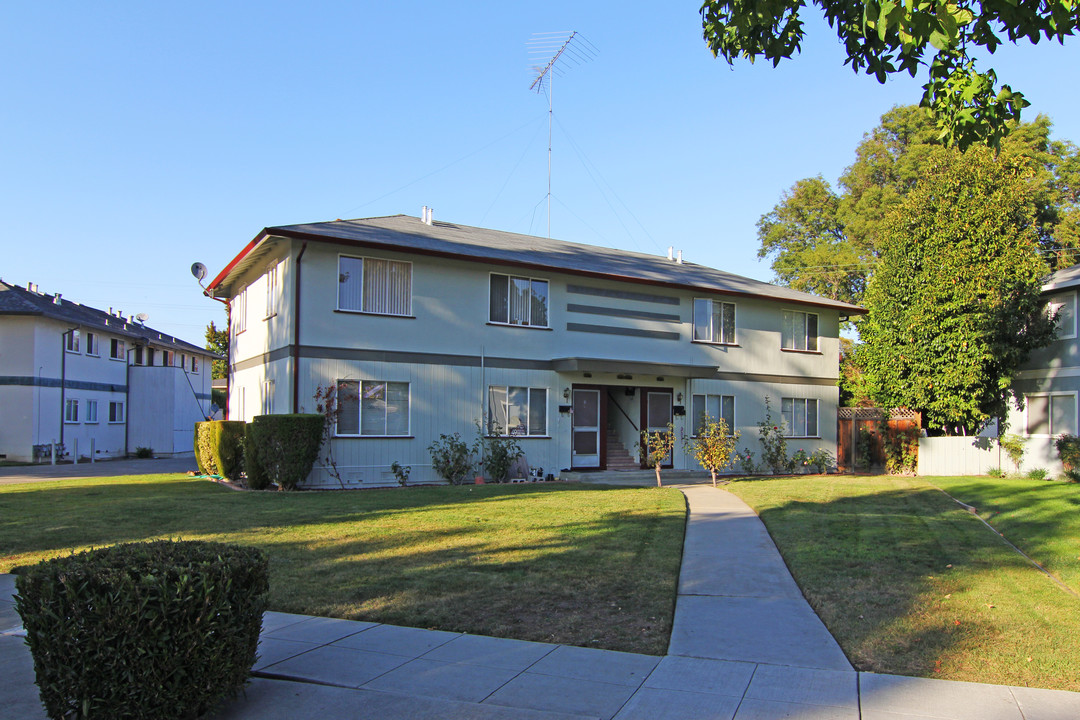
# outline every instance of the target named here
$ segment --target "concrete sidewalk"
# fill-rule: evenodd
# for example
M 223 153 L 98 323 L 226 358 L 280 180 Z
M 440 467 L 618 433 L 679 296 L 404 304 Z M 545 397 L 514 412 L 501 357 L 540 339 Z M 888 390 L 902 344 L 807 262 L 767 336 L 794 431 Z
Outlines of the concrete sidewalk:
M 691 505 L 670 655 L 660 657 L 280 613 L 265 614 L 255 677 L 242 696 L 212 714 L 213 720 L 348 718 L 482 720 L 547 720 L 593 718 L 628 720 L 1075 720 L 1080 717 L 1079 693 L 955 682 L 855 672 L 802 598 L 759 519 L 726 491 L 698 486 L 682 488 Z M 0 575 L 0 714 L 0 718 L 45 718 L 33 680 L 32 664 L 11 605 L 13 577 Z

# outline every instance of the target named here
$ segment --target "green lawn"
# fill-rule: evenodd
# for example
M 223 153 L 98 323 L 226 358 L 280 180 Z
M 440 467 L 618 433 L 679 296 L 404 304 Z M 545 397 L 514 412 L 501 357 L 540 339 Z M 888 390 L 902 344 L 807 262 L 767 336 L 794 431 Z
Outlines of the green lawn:
M 263 547 L 271 558 L 271 609 L 653 654 L 666 652 L 673 613 L 685 518 L 685 498 L 672 489 L 623 489 L 568 485 L 495 485 L 353 492 L 246 493 L 182 476 L 145 476 L 48 482 L 0 486 L 0 572 L 75 550 L 127 541 L 163 538 L 218 540 Z
M 929 484 L 933 483 L 974 507 L 1012 541 L 1080 592 L 1080 485 L 994 478 L 802 477 L 738 481 L 727 486 L 759 512 L 805 595 L 858 669 L 947 679 L 1080 690 L 1080 599 L 1058 587 L 1002 542 L 994 532 Z

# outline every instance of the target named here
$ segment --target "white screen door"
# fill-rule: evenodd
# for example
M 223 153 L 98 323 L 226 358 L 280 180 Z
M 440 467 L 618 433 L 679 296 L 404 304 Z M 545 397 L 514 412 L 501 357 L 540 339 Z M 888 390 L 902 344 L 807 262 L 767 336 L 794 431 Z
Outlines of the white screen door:
M 572 441 L 572 466 L 576 468 L 600 468 L 600 391 L 592 389 L 573 389 Z

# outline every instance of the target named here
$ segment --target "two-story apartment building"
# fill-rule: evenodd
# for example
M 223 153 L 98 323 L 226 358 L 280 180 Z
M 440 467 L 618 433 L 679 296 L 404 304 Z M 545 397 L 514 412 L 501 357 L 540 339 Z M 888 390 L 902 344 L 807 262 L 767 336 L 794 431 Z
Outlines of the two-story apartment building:
M 860 308 L 674 259 L 401 216 L 265 228 L 208 284 L 208 294 L 229 299 L 231 307 L 230 407 L 234 419 L 250 420 L 256 414 L 314 410 L 319 387 L 338 386 L 340 411 L 333 443 L 342 481 L 361 486 L 394 483 L 389 468 L 394 461 L 413 467 L 412 481 L 436 482 L 427 447 L 441 435 L 457 432 L 471 441 L 480 423 L 489 431 L 516 436 L 530 466 L 549 472 L 625 467 L 644 429 L 660 429 L 673 422 L 680 440 L 693 433 L 705 411 L 743 432 L 742 445 L 760 455 L 756 423 L 763 418 L 768 396 L 775 421 L 786 420 L 792 450 L 835 449 L 839 322 Z M 669 463 L 674 468 L 697 468 L 679 443 Z M 315 467 L 309 486 L 336 485 L 324 467 Z
M 1048 309 L 1058 316 L 1058 337 L 1047 346 L 1033 352 L 1013 383 L 1013 392 L 1024 399 L 1022 411 L 1011 406 L 1007 432 L 1025 437 L 1025 455 L 1022 471 L 1043 467 L 1058 476 L 1062 470 L 1055 446 L 1055 439 L 1061 434 L 1078 434 L 1078 393 L 1080 389 L 1080 341 L 1077 336 L 1077 292 L 1080 287 L 1080 264 L 1051 273 L 1043 285 L 1042 294 L 1046 300 Z
M 32 283 L 23 288 L 0 281 L 0 457 L 17 461 L 43 459 L 47 446 L 63 446 L 66 459 L 122 457 L 140 447 L 150 448 L 158 455 L 191 455 L 194 423 L 206 419 L 211 404 L 211 362 L 216 354 L 158 331 L 116 311 L 102 311 L 42 292 Z

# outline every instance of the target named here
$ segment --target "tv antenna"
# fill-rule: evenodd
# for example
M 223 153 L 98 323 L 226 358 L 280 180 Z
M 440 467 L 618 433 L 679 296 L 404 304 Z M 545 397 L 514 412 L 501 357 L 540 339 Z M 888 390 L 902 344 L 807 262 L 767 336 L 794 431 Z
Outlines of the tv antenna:
M 538 94 L 545 91 L 549 102 L 548 184 L 547 201 L 547 235 L 551 238 L 551 179 L 552 157 L 553 80 L 555 76 L 563 76 L 566 71 L 593 59 L 597 53 L 596 48 L 577 31 L 562 32 L 535 33 L 527 43 L 529 50 L 531 70 L 535 75 L 529 90 L 535 90 Z

